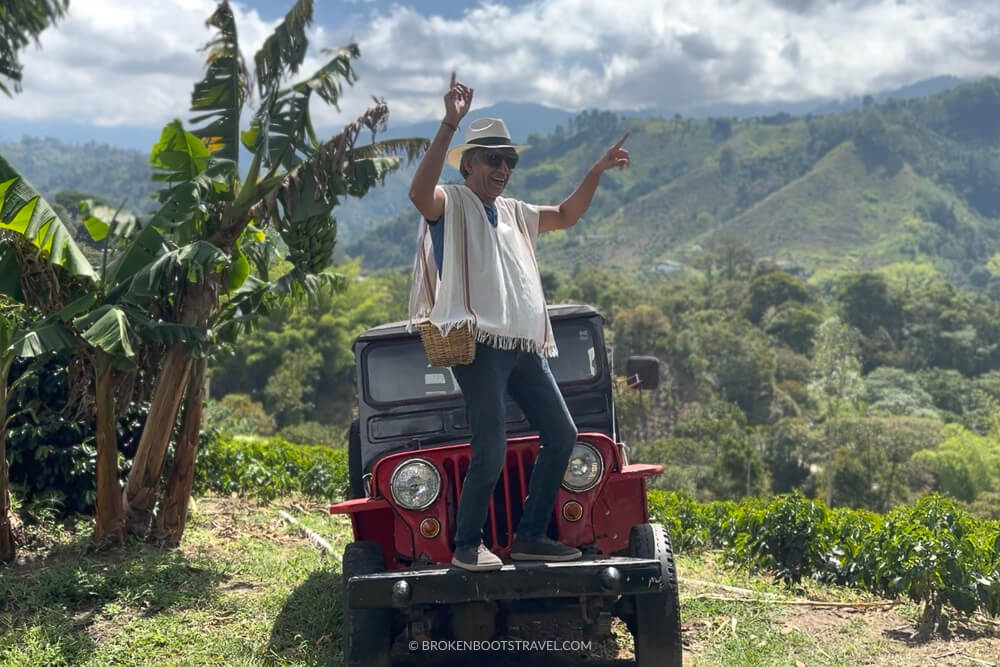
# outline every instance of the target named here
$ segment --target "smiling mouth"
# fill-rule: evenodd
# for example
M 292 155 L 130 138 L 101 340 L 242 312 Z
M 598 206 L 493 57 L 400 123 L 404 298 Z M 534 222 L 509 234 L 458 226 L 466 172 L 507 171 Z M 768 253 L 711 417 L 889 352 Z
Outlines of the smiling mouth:
M 505 186 L 507 180 L 501 177 L 491 177 L 490 179 L 494 184 L 502 186 Z

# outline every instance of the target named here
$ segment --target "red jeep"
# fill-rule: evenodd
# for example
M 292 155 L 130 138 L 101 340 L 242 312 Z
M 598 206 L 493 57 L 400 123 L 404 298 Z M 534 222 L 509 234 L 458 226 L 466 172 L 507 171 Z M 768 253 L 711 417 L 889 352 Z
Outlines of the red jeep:
M 448 368 L 429 367 L 418 336 L 406 332 L 403 322 L 366 330 L 354 343 L 359 382 L 359 420 L 352 426 L 349 447 L 350 500 L 329 506 L 331 513 L 350 514 L 356 541 L 346 546 L 342 567 L 345 665 L 390 665 L 390 650 L 396 636 L 404 630 L 411 641 L 431 639 L 487 640 L 505 631 L 510 621 L 553 616 L 576 618 L 591 638 L 608 636 L 613 615 L 623 619 L 634 637 L 638 665 L 656 667 L 681 665 L 682 653 L 677 582 L 669 536 L 662 525 L 648 523 L 646 478 L 662 473 L 662 465 L 628 463 L 624 445 L 617 440 L 612 367 L 604 340 L 602 315 L 588 306 L 567 305 L 549 308 L 560 355 L 549 362 L 580 433 L 556 501 L 548 536 L 583 550 L 583 559 L 564 563 L 508 562 L 498 571 L 470 572 L 451 566 L 456 507 L 470 459 L 469 431 L 460 390 Z M 485 544 L 507 562 L 540 441 L 517 406 L 507 398 L 507 461 L 492 501 L 484 531 Z M 628 372 L 637 388 L 656 388 L 658 361 L 639 357 L 628 360 Z

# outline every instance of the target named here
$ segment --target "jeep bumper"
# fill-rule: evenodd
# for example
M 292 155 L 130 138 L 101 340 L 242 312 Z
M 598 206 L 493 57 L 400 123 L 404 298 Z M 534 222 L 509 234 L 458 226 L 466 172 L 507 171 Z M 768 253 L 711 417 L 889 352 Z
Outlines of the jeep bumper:
M 499 571 L 473 572 L 446 566 L 403 570 L 352 577 L 347 583 L 347 604 L 352 608 L 392 607 L 403 608 L 418 605 L 449 604 L 465 602 L 591 596 L 609 596 L 657 593 L 665 590 L 659 560 L 617 557 L 561 563 L 535 562 L 506 563 Z

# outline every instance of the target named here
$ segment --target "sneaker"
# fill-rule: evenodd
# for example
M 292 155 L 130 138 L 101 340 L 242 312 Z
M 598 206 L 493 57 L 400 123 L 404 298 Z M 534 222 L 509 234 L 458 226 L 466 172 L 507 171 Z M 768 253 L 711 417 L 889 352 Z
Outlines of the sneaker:
M 489 571 L 502 569 L 503 564 L 502 560 L 481 543 L 478 546 L 461 549 L 457 549 L 454 553 L 451 563 L 455 566 L 470 571 Z
M 511 558 L 515 560 L 527 560 L 561 562 L 576 560 L 582 556 L 582 552 L 578 549 L 546 537 L 542 537 L 534 540 L 524 540 L 516 538 L 511 550 Z

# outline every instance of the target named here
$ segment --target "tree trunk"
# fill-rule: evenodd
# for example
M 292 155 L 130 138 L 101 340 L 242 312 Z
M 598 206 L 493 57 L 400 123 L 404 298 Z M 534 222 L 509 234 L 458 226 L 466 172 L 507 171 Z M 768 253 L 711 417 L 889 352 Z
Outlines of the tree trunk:
M 12 562 L 16 556 L 18 546 L 23 544 L 23 532 L 21 523 L 13 513 L 11 507 L 8 486 L 8 469 L 6 457 L 6 436 L 8 421 L 7 415 L 8 387 L 7 382 L 12 359 L 7 359 L 0 366 L 0 562 L 7 563 Z
M 176 446 L 173 464 L 166 491 L 161 501 L 155 522 L 154 533 L 155 537 L 170 546 L 177 546 L 181 541 L 186 523 L 188 507 L 192 489 L 195 464 L 199 446 L 203 400 L 204 400 L 206 359 L 202 358 L 194 361 L 185 399 L 180 435 Z
M 14 524 L 10 502 L 8 487 L 8 474 L 5 443 L 6 435 L 6 427 L 0 433 L 0 562 L 7 563 L 11 562 L 16 558 L 18 542 L 15 535 Z M 0 414 L 7 411 L 0 410 Z
M 153 510 L 160 488 L 159 483 L 164 460 L 176 419 L 178 410 L 190 372 L 191 363 L 183 343 L 170 346 L 152 398 L 151 405 L 124 491 L 123 498 L 127 529 L 130 534 L 145 537 L 148 533 Z
M 126 527 L 129 533 L 144 537 L 148 534 L 155 504 L 160 492 L 160 477 L 170 439 L 193 365 L 183 344 L 169 346 L 163 368 L 159 375 L 147 418 L 123 495 L 126 518 Z M 210 278 L 198 283 L 186 282 L 181 302 L 180 323 L 188 325 L 204 327 L 215 304 L 218 284 Z
M 112 380 L 113 369 L 108 356 L 98 350 L 95 357 L 97 430 L 96 434 L 97 454 L 97 467 L 96 472 L 97 494 L 94 539 L 96 543 L 110 545 L 121 544 L 125 538 L 125 525 L 123 504 L 119 478 L 114 387 Z

